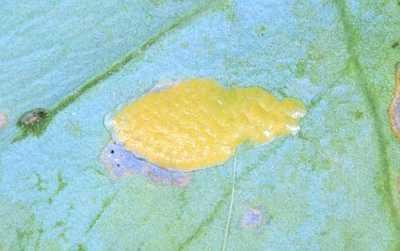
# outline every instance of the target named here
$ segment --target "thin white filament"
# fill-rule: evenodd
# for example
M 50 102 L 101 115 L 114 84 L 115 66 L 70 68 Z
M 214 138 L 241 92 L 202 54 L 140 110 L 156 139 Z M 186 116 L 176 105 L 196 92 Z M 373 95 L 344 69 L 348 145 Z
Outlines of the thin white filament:
M 230 227 L 233 209 L 235 194 L 236 181 L 237 171 L 237 163 L 236 156 L 235 154 L 233 161 L 233 170 L 232 179 L 231 196 L 229 208 L 227 221 L 225 227 L 224 234 L 224 238 L 222 247 L 222 251 L 226 251 L 228 238 L 229 237 Z

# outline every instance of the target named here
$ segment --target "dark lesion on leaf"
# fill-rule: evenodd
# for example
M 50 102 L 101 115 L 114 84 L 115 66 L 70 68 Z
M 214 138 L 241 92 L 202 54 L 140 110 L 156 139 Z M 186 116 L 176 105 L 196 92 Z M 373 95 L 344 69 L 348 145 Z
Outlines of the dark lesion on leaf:
M 394 49 L 398 47 L 399 47 L 400 43 L 399 41 L 394 41 L 396 42 L 392 43 L 391 47 Z
M 44 131 L 47 127 L 51 119 L 51 113 L 47 109 L 41 108 L 36 108 L 22 114 L 18 120 L 16 125 L 20 130 L 19 134 L 14 137 L 13 142 L 17 142 L 17 141 L 21 140 L 30 135 L 36 136 L 40 136 Z

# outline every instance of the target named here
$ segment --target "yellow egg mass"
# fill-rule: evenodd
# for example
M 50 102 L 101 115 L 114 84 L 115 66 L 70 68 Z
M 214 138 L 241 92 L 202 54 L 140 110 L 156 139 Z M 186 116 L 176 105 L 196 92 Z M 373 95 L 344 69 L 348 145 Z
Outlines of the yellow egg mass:
M 112 123 L 115 135 L 119 142 L 123 144 L 126 149 L 143 157 L 149 161 L 161 167 L 185 171 L 191 171 L 221 164 L 233 155 L 237 146 L 243 142 L 258 143 L 266 143 L 277 137 L 295 133 L 299 130 L 298 121 L 305 113 L 305 108 L 301 102 L 288 98 L 279 100 L 260 87 L 250 87 L 242 88 L 238 87 L 226 88 L 220 85 L 215 81 L 207 79 L 189 79 L 162 90 L 150 92 L 121 108 L 113 118 Z

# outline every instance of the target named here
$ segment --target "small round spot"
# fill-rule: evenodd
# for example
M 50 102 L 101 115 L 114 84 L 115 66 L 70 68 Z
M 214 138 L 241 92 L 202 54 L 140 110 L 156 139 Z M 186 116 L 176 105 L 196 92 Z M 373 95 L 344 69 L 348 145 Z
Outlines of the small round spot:
M 5 127 L 7 123 L 7 117 L 5 113 L 1 113 L 0 111 L 0 129 Z
M 114 154 L 114 150 L 111 150 L 110 153 L 113 154 Z
M 256 208 L 249 208 L 243 215 L 241 219 L 241 224 L 242 228 L 255 228 L 262 224 L 264 221 L 264 217 L 260 209 Z

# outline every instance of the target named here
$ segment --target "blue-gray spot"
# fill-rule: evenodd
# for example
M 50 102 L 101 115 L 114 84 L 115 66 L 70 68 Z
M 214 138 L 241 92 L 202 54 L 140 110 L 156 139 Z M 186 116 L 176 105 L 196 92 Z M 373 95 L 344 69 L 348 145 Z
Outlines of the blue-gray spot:
M 182 172 L 170 170 L 163 168 L 161 168 L 155 165 L 127 150 L 120 144 L 111 141 L 104 149 L 100 157 L 102 164 L 109 170 L 111 177 L 118 178 L 129 175 L 141 175 L 149 178 L 152 182 L 160 184 L 178 186 L 182 187 L 187 185 L 191 178 L 190 174 Z
M 241 224 L 242 228 L 255 228 L 261 225 L 264 221 L 264 217 L 260 209 L 254 208 L 249 208 L 243 215 L 241 219 Z

